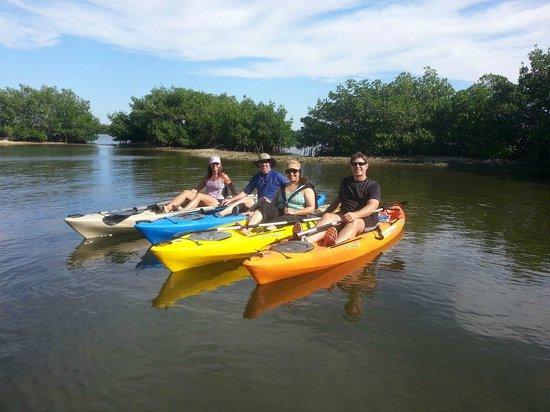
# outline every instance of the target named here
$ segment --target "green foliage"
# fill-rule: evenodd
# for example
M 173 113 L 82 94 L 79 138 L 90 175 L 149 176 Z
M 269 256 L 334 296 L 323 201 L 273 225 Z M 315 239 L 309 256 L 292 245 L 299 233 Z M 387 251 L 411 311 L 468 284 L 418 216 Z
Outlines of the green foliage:
M 34 141 L 41 142 L 47 141 L 81 143 L 88 142 L 96 139 L 100 124 L 98 119 L 91 114 L 88 102 L 81 99 L 70 90 L 44 86 L 38 90 L 21 84 L 19 89 L 8 88 L 0 90 L 0 134 L 12 140 Z
M 446 79 L 440 78 L 433 69 L 426 68 L 422 77 L 415 77 L 408 73 L 402 73 L 391 83 L 349 80 L 316 104 L 302 120 L 303 128 L 295 134 L 299 147 L 313 147 L 318 154 L 343 155 L 361 150 L 372 155 L 446 155 L 485 158 L 524 159 L 546 164 L 550 163 L 550 51 L 535 50 L 529 54 L 530 66 L 521 65 L 518 84 L 514 84 L 501 75 L 486 74 L 469 88 L 456 92 Z
M 327 99 L 318 101 L 316 105 L 302 121 L 304 126 L 298 135 L 299 147 L 318 146 L 319 153 L 335 155 L 347 154 L 361 149 L 371 154 L 413 154 L 419 151 L 433 146 L 434 139 L 432 123 L 436 113 L 447 105 L 454 91 L 446 79 L 440 79 L 432 69 L 426 68 L 423 76 L 417 79 L 407 73 L 400 74 L 392 83 L 384 84 L 378 80 L 373 82 L 348 80 L 344 86 L 338 86 L 336 92 L 331 92 Z
M 285 120 L 286 112 L 284 108 L 276 106 L 272 103 L 254 103 L 251 99 L 245 98 L 240 102 L 232 96 L 223 95 L 214 95 L 183 88 L 175 88 L 167 89 L 162 87 L 153 89 L 151 93 L 141 98 L 132 98 L 130 114 L 117 112 L 110 115 L 111 124 L 110 133 L 116 140 L 155 146 L 175 146 L 193 148 L 220 147 L 235 150 L 262 151 L 276 152 L 294 143 L 294 134 L 292 133 L 290 121 Z
M 550 48 L 545 52 L 537 48 L 529 54 L 530 67 L 523 64 L 520 69 L 518 85 L 521 103 L 521 120 L 524 126 L 524 132 L 518 154 L 527 159 L 540 163 L 550 164 Z
M 517 150 L 518 141 L 521 130 L 521 123 L 518 115 L 520 107 L 518 97 L 517 86 L 502 76 L 490 74 L 483 76 L 469 88 L 458 92 L 454 95 L 445 115 L 447 122 L 447 131 L 442 136 L 440 149 L 442 153 L 452 153 L 456 155 L 483 158 L 513 158 Z
M 100 134 L 108 134 L 110 131 L 110 125 L 106 124 L 100 124 L 97 130 L 97 133 Z

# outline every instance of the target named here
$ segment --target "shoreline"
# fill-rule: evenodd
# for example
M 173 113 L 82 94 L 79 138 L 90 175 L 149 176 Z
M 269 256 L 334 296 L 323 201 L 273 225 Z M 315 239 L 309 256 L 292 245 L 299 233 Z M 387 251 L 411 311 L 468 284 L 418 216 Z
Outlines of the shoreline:
M 526 166 L 523 163 L 514 161 L 504 160 L 478 159 L 446 156 L 367 156 L 369 164 L 374 165 L 406 165 L 441 167 L 446 167 L 464 165 L 487 167 L 513 167 Z M 238 152 L 219 149 L 191 149 L 164 147 L 147 149 L 181 152 L 194 156 L 202 158 L 207 158 L 215 154 L 220 156 L 222 159 L 239 160 L 247 159 L 256 160 L 259 153 L 251 152 Z M 345 164 L 349 161 L 349 156 L 307 156 L 289 153 L 275 154 L 271 154 L 277 162 L 285 162 L 291 159 L 298 160 L 300 163 Z
M 370 156 L 366 155 L 370 164 L 377 165 L 385 164 L 386 165 L 421 165 L 437 167 L 464 166 L 468 165 L 486 167 L 526 167 L 535 169 L 532 165 L 517 161 L 494 159 L 480 159 L 446 156 Z M 258 153 L 252 152 L 239 152 L 220 149 L 190 149 L 174 147 L 148 147 L 125 145 L 114 145 L 121 147 L 163 151 L 182 152 L 196 157 L 207 158 L 215 154 L 219 155 L 222 159 L 239 160 L 247 159 L 254 160 L 258 157 Z M 309 163 L 336 164 L 345 163 L 350 159 L 346 156 L 307 156 L 296 154 L 285 153 L 281 154 L 271 154 L 279 162 L 285 162 L 291 159 L 295 159 L 302 163 Z M 95 145 L 93 143 L 38 142 L 14 141 L 4 139 L 0 139 L 0 146 L 25 145 Z

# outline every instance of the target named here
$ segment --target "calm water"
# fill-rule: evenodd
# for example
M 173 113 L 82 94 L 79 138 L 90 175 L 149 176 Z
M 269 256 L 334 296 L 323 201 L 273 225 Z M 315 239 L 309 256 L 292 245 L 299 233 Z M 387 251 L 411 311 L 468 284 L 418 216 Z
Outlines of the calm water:
M 490 172 L 485 173 L 403 165 L 372 167 L 371 177 L 380 182 L 386 201 L 408 200 L 408 221 L 403 238 L 386 250 L 319 275 L 293 279 L 279 285 L 257 288 L 238 261 L 170 275 L 148 252 L 147 241 L 134 237 L 86 243 L 62 221 L 66 214 L 145 204 L 168 198 L 180 188 L 194 185 L 205 170 L 205 161 L 179 154 L 101 146 L 0 146 L 0 410 L 75 410 L 79 409 L 190 410 L 222 408 L 233 410 L 280 410 L 286 408 L 309 410 L 424 410 L 429 409 L 550 410 L 550 182 L 540 179 Z M 304 169 L 322 191 L 334 196 L 340 178 L 348 172 L 347 166 L 305 165 Z M 225 163 L 226 169 L 241 189 L 255 168 L 245 160 Z

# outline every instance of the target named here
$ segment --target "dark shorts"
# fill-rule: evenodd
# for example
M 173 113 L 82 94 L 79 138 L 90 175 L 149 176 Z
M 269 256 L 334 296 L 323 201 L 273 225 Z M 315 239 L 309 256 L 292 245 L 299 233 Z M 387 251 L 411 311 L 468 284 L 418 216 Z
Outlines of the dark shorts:
M 366 217 L 362 219 L 365 225 L 365 232 L 369 231 L 374 229 L 378 223 L 378 218 L 376 214 L 372 214 L 372 215 Z M 346 214 L 339 212 L 341 213 L 336 213 L 343 221 L 343 216 Z
M 258 201 L 258 203 L 251 208 L 250 211 L 254 211 L 257 210 L 261 212 L 262 216 L 262 223 L 274 221 L 279 220 L 279 216 L 281 216 L 281 212 L 275 207 L 273 203 L 269 202 L 263 198 Z

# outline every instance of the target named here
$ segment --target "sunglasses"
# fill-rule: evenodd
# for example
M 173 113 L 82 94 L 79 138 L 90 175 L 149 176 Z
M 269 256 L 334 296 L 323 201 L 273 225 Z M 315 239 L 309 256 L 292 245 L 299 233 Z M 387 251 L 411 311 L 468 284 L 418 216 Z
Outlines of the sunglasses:
M 258 162 L 259 165 L 268 164 L 270 164 L 270 161 L 262 161 Z
M 286 169 L 285 172 L 286 174 L 290 174 L 291 173 L 296 174 L 300 172 L 300 170 L 298 169 Z
M 368 163 L 364 162 L 350 162 L 350 165 L 353 166 L 361 166 L 361 167 L 366 165 Z

